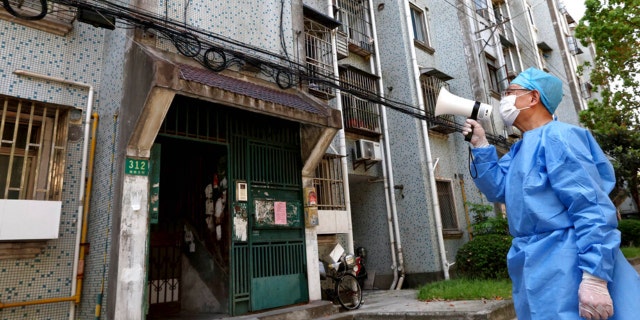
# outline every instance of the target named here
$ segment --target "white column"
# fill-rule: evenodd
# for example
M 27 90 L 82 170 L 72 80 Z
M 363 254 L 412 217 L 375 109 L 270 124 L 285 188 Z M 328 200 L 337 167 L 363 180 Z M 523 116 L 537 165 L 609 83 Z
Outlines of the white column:
M 147 203 L 148 187 L 148 176 L 125 175 L 123 189 L 119 248 L 115 314 L 115 319 L 140 320 L 146 319 L 143 308 L 146 280 L 146 272 L 148 228 L 148 207 Z

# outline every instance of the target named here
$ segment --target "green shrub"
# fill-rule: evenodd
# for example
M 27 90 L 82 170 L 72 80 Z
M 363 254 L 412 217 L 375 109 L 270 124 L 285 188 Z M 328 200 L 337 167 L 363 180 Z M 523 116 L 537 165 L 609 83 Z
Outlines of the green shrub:
M 619 221 L 618 226 L 619 231 L 620 229 L 621 235 L 621 246 L 636 246 L 640 245 L 640 220 L 628 219 L 624 219 Z
M 474 223 L 471 225 L 473 232 L 472 231 L 473 236 L 492 234 L 509 235 L 509 228 L 507 219 L 501 215 L 495 216 L 489 216 L 489 213 L 493 212 L 494 209 L 492 205 L 488 204 L 478 204 L 467 202 L 470 211 L 473 212 L 473 219 Z
M 464 245 L 457 251 L 456 258 L 456 270 L 460 276 L 471 279 L 504 279 L 508 278 L 508 272 L 507 268 L 506 257 L 510 247 L 512 237 L 507 235 L 493 234 L 488 234 L 475 237 Z

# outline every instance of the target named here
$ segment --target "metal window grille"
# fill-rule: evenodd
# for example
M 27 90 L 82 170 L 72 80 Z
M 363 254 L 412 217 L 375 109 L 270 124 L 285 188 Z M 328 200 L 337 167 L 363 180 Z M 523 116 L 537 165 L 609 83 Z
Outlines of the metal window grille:
M 305 36 L 306 58 L 307 67 L 309 79 L 309 92 L 322 98 L 326 98 L 333 97 L 333 88 L 327 85 L 322 79 L 330 79 L 334 77 L 334 72 L 331 39 L 331 29 L 319 23 L 305 17 L 304 23 L 305 27 Z
M 445 230 L 458 230 L 458 224 L 456 212 L 454 203 L 453 196 L 452 186 L 450 181 L 445 181 L 441 180 L 436 182 L 437 191 L 440 207 L 440 211 L 442 223 L 442 228 Z
M 316 191 L 318 208 L 322 210 L 346 210 L 343 177 L 343 172 L 341 164 L 341 156 L 326 154 L 316 169 L 315 179 L 314 177 L 313 182 Z
M 429 115 L 434 115 L 435 111 L 436 102 L 441 88 L 444 87 L 448 90 L 449 88 L 449 84 L 442 80 L 436 77 L 427 75 L 421 75 L 420 79 L 421 85 L 423 92 L 423 96 L 426 110 Z M 451 117 L 452 121 L 454 119 Z
M 438 96 L 442 87 L 449 89 L 449 84 L 439 78 L 432 76 L 422 74 L 420 78 L 421 87 L 426 111 L 429 119 L 430 129 L 433 130 L 444 133 L 450 133 L 455 132 L 458 125 L 456 125 L 454 115 L 441 115 L 435 118 L 435 108 Z
M 380 134 L 380 118 L 378 104 L 368 101 L 343 90 L 342 95 L 343 115 L 345 123 L 345 129 L 352 131 L 358 131 L 364 134 L 370 133 Z M 340 68 L 340 82 L 349 89 L 358 92 L 362 92 L 363 95 L 369 95 L 377 93 L 377 80 L 375 76 L 367 74 L 354 68 Z
M 0 199 L 61 200 L 61 195 L 66 144 L 68 112 L 61 107 L 0 96 L 1 109 L 0 122 Z
M 569 50 L 572 55 L 575 55 L 583 53 L 582 49 L 580 47 L 576 38 L 572 36 L 567 36 L 567 41 L 569 46 Z
M 339 30 L 346 34 L 350 43 L 364 49 L 369 52 L 373 52 L 372 26 L 369 14 L 369 1 L 355 0 L 334 0 L 335 16 L 342 24 Z

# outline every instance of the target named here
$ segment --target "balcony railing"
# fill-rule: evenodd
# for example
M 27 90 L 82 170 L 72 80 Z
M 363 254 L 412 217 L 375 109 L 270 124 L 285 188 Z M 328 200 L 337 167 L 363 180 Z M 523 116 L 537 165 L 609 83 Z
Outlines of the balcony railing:
M 361 56 L 369 56 L 373 51 L 372 25 L 369 13 L 368 1 L 352 0 L 335 0 L 334 5 L 335 15 L 342 24 L 338 30 L 346 34 L 349 45 L 349 50 Z

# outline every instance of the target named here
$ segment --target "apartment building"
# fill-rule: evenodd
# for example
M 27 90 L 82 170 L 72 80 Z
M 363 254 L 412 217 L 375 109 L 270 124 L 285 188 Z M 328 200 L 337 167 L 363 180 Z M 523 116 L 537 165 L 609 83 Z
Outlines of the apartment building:
M 470 214 L 465 203 L 486 203 L 471 179 L 467 144 L 459 132 L 464 116 L 435 116 L 435 103 L 442 87 L 458 96 L 497 107 L 502 88 L 528 65 L 543 68 L 564 80 L 566 87 L 558 117 L 577 124 L 576 111 L 584 107 L 586 81 L 575 75 L 579 45 L 571 41 L 571 18 L 556 1 L 413 0 L 409 1 L 293 0 L 189 2 L 151 1 L 12 1 L 0 11 L 1 143 L 0 230 L 0 318 L 150 319 L 172 314 L 239 314 L 322 299 L 319 263 L 339 243 L 349 252 L 366 247 L 369 276 L 365 288 L 400 289 L 448 277 L 457 249 L 469 239 Z M 503 153 L 520 133 L 504 127 L 496 112 L 486 126 L 490 139 Z

